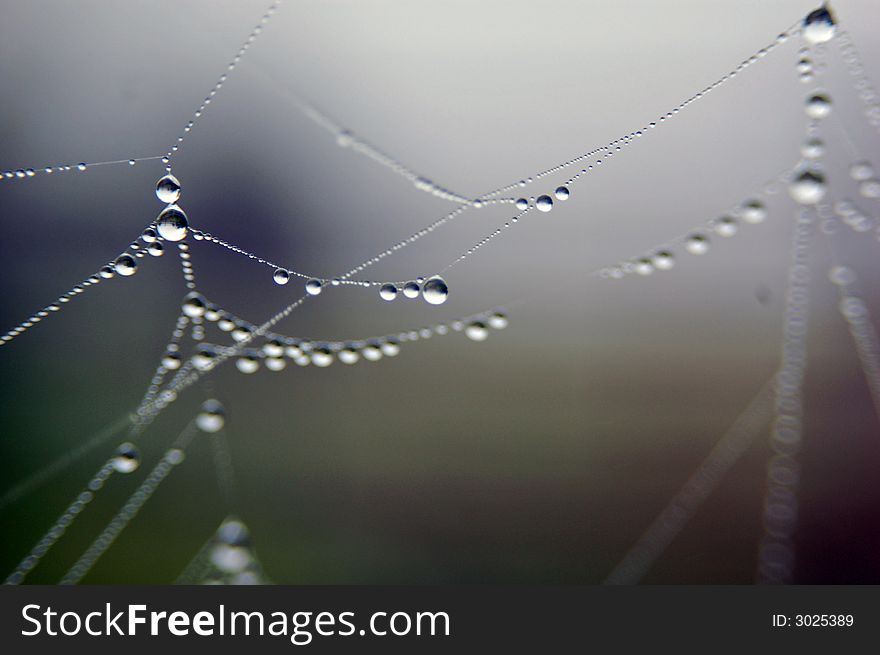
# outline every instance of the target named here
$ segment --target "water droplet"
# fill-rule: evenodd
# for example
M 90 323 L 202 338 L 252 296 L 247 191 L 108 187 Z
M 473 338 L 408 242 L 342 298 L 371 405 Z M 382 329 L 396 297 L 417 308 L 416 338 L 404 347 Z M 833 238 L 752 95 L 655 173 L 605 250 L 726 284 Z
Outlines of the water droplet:
M 186 296 L 182 305 L 182 313 L 191 318 L 195 318 L 203 316 L 206 310 L 206 301 L 203 295 L 196 292 L 191 292 Z
M 117 258 L 114 263 L 115 272 L 122 276 L 130 276 L 135 274 L 137 269 L 137 263 L 134 257 L 126 254 Z
M 360 353 L 353 347 L 349 346 L 340 350 L 337 354 L 339 361 L 345 364 L 350 365 L 354 364 L 360 360 Z
M 804 57 L 797 62 L 796 67 L 797 72 L 803 74 L 812 72 L 812 61 L 808 58 Z
M 685 242 L 685 248 L 690 254 L 699 255 L 707 253 L 709 249 L 709 240 L 704 236 L 699 234 L 695 234 L 688 237 Z
M 804 141 L 800 149 L 801 155 L 806 158 L 811 159 L 816 159 L 822 156 L 825 151 L 825 144 L 820 138 L 812 137 Z
M 414 281 L 410 281 L 405 284 L 403 288 L 403 294 L 406 298 L 413 299 L 418 297 L 420 292 L 420 285 Z
M 251 563 L 253 559 L 248 549 L 240 546 L 235 546 L 221 543 L 213 546 L 210 554 L 210 558 L 213 565 L 222 572 L 231 574 L 243 572 Z
M 342 148 L 346 148 L 351 146 L 354 140 L 353 134 L 346 130 L 342 130 L 337 133 L 336 140 L 338 146 Z
M 196 425 L 199 430 L 208 433 L 215 433 L 221 430 L 225 424 L 225 408 L 220 402 L 214 399 L 209 399 L 204 402 L 196 418 Z
M 830 40 L 834 36 L 836 29 L 836 22 L 833 15 L 825 5 L 809 13 L 804 20 L 802 33 L 804 38 L 808 43 L 813 44 L 825 43 Z
M 310 354 L 311 363 L 318 367 L 327 367 L 331 365 L 334 359 L 333 354 L 329 348 L 325 347 L 314 348 Z
M 308 294 L 314 296 L 319 295 L 322 290 L 322 284 L 320 280 L 312 278 L 308 280 L 305 285 L 305 289 Z
M 157 216 L 156 229 L 159 236 L 166 240 L 173 242 L 178 242 L 184 239 L 187 234 L 188 223 L 186 215 L 180 207 L 176 205 L 169 205 Z
M 280 371 L 286 368 L 287 362 L 284 358 L 280 357 L 267 357 L 264 361 L 266 368 L 271 371 L 276 372 Z
M 570 190 L 565 186 L 560 186 L 555 189 L 554 194 L 557 199 L 563 201 L 570 197 Z
M 113 266 L 108 265 L 101 268 L 99 272 L 100 277 L 105 279 L 109 279 L 115 277 L 116 272 Z
M 536 199 L 535 204 L 536 208 L 540 211 L 545 213 L 551 211 L 553 207 L 553 202 L 549 195 L 541 195 Z
M 179 199 L 181 194 L 181 189 L 180 184 L 175 176 L 168 174 L 159 179 L 156 186 L 156 194 L 159 200 L 167 205 L 176 203 Z
M 876 179 L 867 179 L 859 183 L 859 194 L 866 198 L 880 198 L 880 180 Z
M 468 324 L 465 329 L 465 335 L 471 340 L 479 342 L 486 340 L 489 336 L 489 332 L 486 324 L 480 321 L 473 321 Z
M 789 185 L 789 192 L 791 196 L 796 202 L 806 205 L 816 204 L 824 197 L 826 190 L 826 181 L 824 176 L 821 172 L 807 169 L 796 174 Z
M 853 283 L 856 278 L 855 272 L 851 268 L 844 266 L 834 266 L 829 271 L 829 278 L 832 283 L 839 286 L 845 286 Z
M 393 284 L 388 283 L 384 284 L 380 287 L 379 294 L 382 299 L 386 301 L 393 301 L 397 297 L 398 291 L 397 287 Z
M 248 529 L 244 523 L 235 517 L 228 517 L 217 530 L 215 537 L 218 542 L 235 546 L 247 546 L 250 541 L 250 534 Z
M 287 270 L 279 268 L 274 272 L 273 277 L 274 282 L 279 285 L 286 285 L 290 279 L 290 274 Z
M 87 169 L 87 165 L 84 163 L 79 163 L 77 166 L 78 171 L 84 171 Z
M 397 341 L 393 339 L 388 339 L 381 343 L 380 347 L 384 355 L 389 357 L 393 357 L 399 354 L 400 350 L 400 347 Z
M 192 363 L 195 368 L 201 371 L 206 371 L 211 369 L 214 365 L 214 361 L 218 355 L 212 347 L 202 344 L 192 358 Z
M 830 114 L 832 108 L 831 99 L 827 94 L 822 93 L 818 93 L 809 97 L 806 102 L 805 111 L 810 118 L 819 119 L 826 117 Z
M 372 362 L 377 361 L 383 357 L 383 353 L 379 345 L 375 343 L 372 343 L 365 346 L 361 349 L 361 353 L 365 360 Z
M 445 303 L 448 297 L 449 293 L 448 287 L 446 283 L 442 278 L 435 276 L 426 281 L 422 289 L 422 295 L 425 301 L 433 305 L 439 305 Z
M 505 313 L 498 311 L 500 312 L 495 312 L 489 316 L 487 322 L 490 327 L 497 330 L 505 329 L 509 324 L 509 320 Z
M 849 169 L 849 173 L 852 179 L 856 181 L 862 181 L 867 180 L 873 177 L 874 173 L 873 165 L 867 161 L 861 161 L 852 164 Z
M 665 271 L 673 268 L 675 264 L 674 255 L 668 251 L 657 251 L 652 258 L 652 263 L 657 270 Z
M 175 352 L 167 352 L 163 357 L 161 361 L 162 366 L 168 370 L 175 370 L 179 369 L 182 363 L 181 358 L 179 354 Z
M 525 198 L 520 198 L 515 201 L 515 205 L 518 210 L 525 210 L 528 206 L 528 200 Z
M 128 162 L 128 163 L 130 166 L 134 166 L 136 164 L 136 160 L 132 159 L 131 158 Z
M 716 234 L 723 237 L 733 237 L 738 231 L 738 225 L 735 219 L 731 217 L 723 217 L 714 222 L 713 227 Z
M 136 470 L 140 464 L 140 454 L 137 448 L 131 442 L 127 442 L 122 444 L 118 447 L 115 455 L 112 460 L 113 469 L 117 472 L 122 473 L 130 473 Z
M 236 360 L 236 367 L 241 373 L 248 374 L 253 374 L 260 368 L 260 358 L 253 352 L 248 352 Z
M 757 200 L 749 200 L 742 204 L 740 215 L 745 222 L 752 224 L 758 224 L 763 222 L 767 216 L 767 210 L 763 203 Z

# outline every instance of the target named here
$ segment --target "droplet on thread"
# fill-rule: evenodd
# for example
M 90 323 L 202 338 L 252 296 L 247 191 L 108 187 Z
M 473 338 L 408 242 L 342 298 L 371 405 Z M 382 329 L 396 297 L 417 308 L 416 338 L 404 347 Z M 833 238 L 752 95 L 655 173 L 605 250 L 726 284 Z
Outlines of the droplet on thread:
M 804 19 L 802 28 L 802 34 L 804 38 L 809 44 L 813 45 L 827 42 L 834 37 L 836 30 L 836 22 L 833 15 L 826 5 L 823 6 L 809 13 Z
M 282 286 L 287 284 L 290 279 L 290 273 L 286 269 L 278 268 L 273 274 L 273 281 L 277 284 Z
M 806 100 L 805 111 L 810 118 L 817 119 L 821 119 L 826 117 L 831 113 L 832 105 L 830 96 L 824 93 L 815 93 Z
M 172 204 L 164 209 L 159 215 L 156 222 L 156 230 L 159 236 L 171 242 L 178 242 L 184 239 L 187 235 L 188 223 L 186 215 L 179 206 Z
M 127 442 L 122 444 L 118 447 L 115 455 L 112 460 L 113 469 L 117 472 L 126 474 L 134 471 L 140 466 L 140 454 L 137 448 L 131 442 Z
M 445 303 L 449 294 L 448 284 L 439 276 L 435 276 L 426 281 L 422 289 L 422 296 L 427 303 L 434 305 L 439 305 Z
M 179 199 L 181 195 L 181 187 L 179 182 L 175 176 L 168 174 L 159 179 L 156 186 L 156 194 L 159 200 L 167 205 L 176 203 Z
M 201 432 L 211 433 L 215 433 L 221 430 L 225 425 L 225 408 L 218 400 L 212 399 L 208 399 L 202 405 L 200 411 L 196 418 L 196 425 Z
M 125 277 L 134 275 L 137 270 L 137 263 L 134 257 L 126 254 L 118 257 L 114 263 L 114 267 L 117 274 Z
M 688 237 L 685 242 L 685 248 L 690 254 L 699 255 L 707 253 L 709 249 L 709 240 L 704 236 L 699 234 L 695 234 Z
M 396 286 L 390 283 L 387 283 L 380 286 L 379 292 L 380 298 L 386 301 L 391 301 L 395 300 L 398 294 L 398 290 Z
M 322 284 L 320 280 L 313 278 L 307 281 L 305 285 L 305 290 L 309 295 L 316 296 L 320 294 L 322 290 Z
M 541 195 L 536 199 L 535 203 L 535 207 L 540 211 L 545 213 L 551 211 L 553 207 L 553 202 L 549 195 Z
M 805 169 L 796 174 L 789 185 L 789 192 L 791 196 L 798 204 L 811 205 L 818 203 L 824 197 L 826 190 L 826 181 L 824 176 L 821 172 L 809 169 Z

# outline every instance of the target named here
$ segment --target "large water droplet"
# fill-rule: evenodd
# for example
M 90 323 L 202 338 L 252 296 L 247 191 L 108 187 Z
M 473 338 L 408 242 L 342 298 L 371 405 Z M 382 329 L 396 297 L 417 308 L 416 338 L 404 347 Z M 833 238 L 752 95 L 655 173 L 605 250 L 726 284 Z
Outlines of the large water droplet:
M 209 399 L 203 403 L 199 413 L 196 418 L 196 425 L 199 430 L 208 433 L 215 433 L 221 430 L 225 424 L 225 409 L 221 403 L 214 399 Z
M 801 204 L 808 205 L 816 204 L 824 197 L 826 190 L 826 181 L 824 176 L 821 172 L 813 170 L 803 170 L 795 175 L 789 186 L 789 192 L 792 198 L 797 202 Z
M 804 20 L 802 33 L 805 40 L 811 44 L 817 44 L 827 42 L 834 36 L 836 29 L 836 22 L 833 15 L 825 5 L 809 13 Z
M 465 329 L 465 335 L 471 340 L 479 342 L 486 340 L 489 336 L 489 332 L 486 324 L 480 321 L 473 321 L 468 324 Z
M 168 352 L 162 357 L 161 363 L 164 368 L 168 370 L 175 370 L 179 369 L 182 363 L 180 355 L 176 352 Z
M 290 278 L 290 274 L 287 270 L 279 268 L 274 272 L 273 276 L 273 280 L 276 284 L 281 285 L 286 285 Z
M 831 97 L 824 93 L 816 93 L 808 98 L 805 105 L 805 111 L 810 118 L 819 119 L 826 117 L 830 114 L 832 108 Z
M 160 201 L 166 204 L 171 204 L 175 203 L 179 200 L 181 193 L 181 188 L 179 182 L 175 176 L 168 174 L 159 179 L 156 186 L 156 194 Z
M 535 204 L 536 208 L 540 211 L 545 213 L 551 211 L 553 207 L 553 200 L 547 195 L 541 195 L 536 199 Z
M 339 361 L 345 364 L 350 365 L 357 363 L 360 358 L 360 353 L 353 347 L 349 346 L 340 350 L 337 354 Z
M 241 373 L 248 374 L 253 374 L 260 368 L 260 359 L 254 352 L 248 352 L 236 360 L 236 367 Z
M 498 311 L 490 315 L 487 321 L 489 326 L 493 328 L 498 330 L 505 329 L 509 324 L 509 320 L 506 314 L 502 312 Z
M 384 284 L 380 287 L 379 294 L 382 299 L 386 301 L 393 301 L 397 297 L 398 291 L 397 287 L 393 284 L 388 283 Z
M 312 278 L 306 282 L 305 287 L 306 292 L 310 295 L 315 296 L 320 294 L 322 290 L 322 284 L 320 280 Z
M 525 210 L 528 206 L 528 200 L 525 198 L 520 198 L 515 201 L 515 207 L 519 210 Z
M 570 197 L 570 190 L 565 186 L 560 186 L 555 189 L 554 195 L 557 199 L 563 201 Z
M 330 349 L 326 347 L 315 348 L 310 354 L 311 363 L 318 367 L 326 367 L 332 364 L 334 357 Z
M 135 274 L 137 270 L 137 262 L 133 256 L 125 254 L 117 258 L 114 263 L 115 272 L 122 276 L 130 276 Z
M 122 444 L 118 447 L 115 455 L 112 460 L 113 469 L 117 472 L 122 473 L 130 473 L 136 470 L 140 464 L 140 454 L 138 450 L 132 443 L 127 442 Z
M 159 235 L 164 239 L 174 242 L 181 241 L 186 237 L 188 224 L 186 215 L 180 207 L 172 204 L 165 208 L 159 215 L 156 222 L 156 228 Z
M 433 305 L 438 305 L 442 304 L 447 300 L 449 293 L 448 286 L 442 278 L 434 276 L 426 281 L 422 289 L 422 295 L 425 301 Z

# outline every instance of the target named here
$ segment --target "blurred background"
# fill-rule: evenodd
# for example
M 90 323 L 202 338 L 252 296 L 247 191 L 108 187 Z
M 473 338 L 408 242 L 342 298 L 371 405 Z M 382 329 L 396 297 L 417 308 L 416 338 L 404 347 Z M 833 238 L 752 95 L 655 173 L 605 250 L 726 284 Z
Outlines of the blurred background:
M 641 254 L 758 194 L 765 182 L 797 162 L 806 124 L 803 99 L 817 87 L 833 96 L 835 119 L 824 122 L 832 195 L 857 198 L 842 124 L 863 157 L 876 159 L 879 135 L 868 126 L 834 41 L 827 45 L 827 69 L 811 84 L 800 83 L 795 68 L 801 41 L 793 39 L 581 180 L 551 214 L 533 214 L 445 275 L 451 298 L 439 308 L 412 301 L 381 302 L 374 290 L 329 289 L 277 326 L 283 333 L 336 340 L 386 334 L 510 304 L 510 326 L 478 344 L 456 334 L 405 345 L 398 358 L 243 375 L 229 362 L 183 394 L 141 439 L 145 465 L 133 476 L 116 476 L 26 581 L 55 583 L 91 542 L 207 397 L 217 396 L 227 408 L 227 433 L 239 487 L 238 507 L 268 577 L 284 583 L 599 583 L 606 577 L 778 367 L 784 292 L 794 207 L 784 190 L 767 198 L 769 218 L 697 257 L 682 254 L 671 272 L 607 282 L 588 273 Z M 316 275 L 336 276 L 440 217 L 454 207 L 344 148 L 284 99 L 286 91 L 303 95 L 350 129 L 441 185 L 472 196 L 524 178 L 642 127 L 730 70 L 816 7 L 812 0 L 699 2 L 360 2 L 288 0 L 228 80 L 174 161 L 190 223 L 267 258 Z M 164 154 L 265 9 L 266 0 L 127 3 L 4 2 L 0 24 L 0 170 Z M 0 479 L 8 490 L 136 407 L 163 352 L 185 291 L 174 252 L 142 261 L 136 276 L 102 283 L 0 351 Z M 837 289 L 828 282 L 829 251 L 818 233 L 810 256 L 813 277 L 795 581 L 801 583 L 880 583 L 880 428 L 851 337 L 837 309 Z M 121 253 L 161 209 L 153 190 L 164 166 L 153 161 L 0 182 L 2 327 L 10 328 Z M 94 583 L 172 582 L 229 511 L 217 486 L 209 443 L 201 438 L 84 581 Z M 770 450 L 765 429 L 644 579 L 651 583 L 753 583 Z M 302 294 L 298 281 L 277 287 L 268 269 L 202 241 L 191 247 L 200 292 L 230 311 L 258 324 Z M 122 433 L 0 513 L 0 569 L 11 571 L 114 449 Z M 366 278 L 399 280 L 439 270 L 512 215 L 509 205 L 472 211 L 365 273 Z M 843 229 L 837 239 L 841 255 L 857 272 L 875 321 L 879 320 L 880 261 L 876 238 Z M 833 6 L 876 81 L 880 6 L 868 0 L 848 0 Z M 548 193 L 568 177 L 561 173 L 531 186 L 529 193 Z M 857 199 L 875 217 L 877 200 Z

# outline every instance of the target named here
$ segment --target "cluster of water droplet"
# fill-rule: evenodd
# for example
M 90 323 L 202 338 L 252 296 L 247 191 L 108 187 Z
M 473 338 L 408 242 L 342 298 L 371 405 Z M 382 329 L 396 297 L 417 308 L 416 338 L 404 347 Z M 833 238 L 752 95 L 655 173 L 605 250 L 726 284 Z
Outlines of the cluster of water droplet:
M 702 228 L 695 230 L 679 242 L 684 251 L 693 255 L 702 255 L 709 252 L 711 243 L 709 234 L 713 234 L 723 238 L 728 238 L 737 235 L 742 224 L 759 224 L 764 222 L 767 216 L 766 206 L 760 200 L 751 199 L 744 202 L 733 212 L 708 222 Z M 600 272 L 601 277 L 619 279 L 630 274 L 645 276 L 651 275 L 656 271 L 668 271 L 675 267 L 676 261 L 674 247 L 665 246 L 656 249 L 651 253 L 635 259 L 621 263 L 612 267 L 603 268 Z
M 386 301 L 394 301 L 400 294 L 409 299 L 416 299 L 420 294 L 427 304 L 438 305 L 445 303 L 449 295 L 449 288 L 444 279 L 438 276 L 434 276 L 426 280 L 422 278 L 407 282 L 400 287 L 393 283 L 386 283 L 381 285 L 379 291 L 380 298 Z

